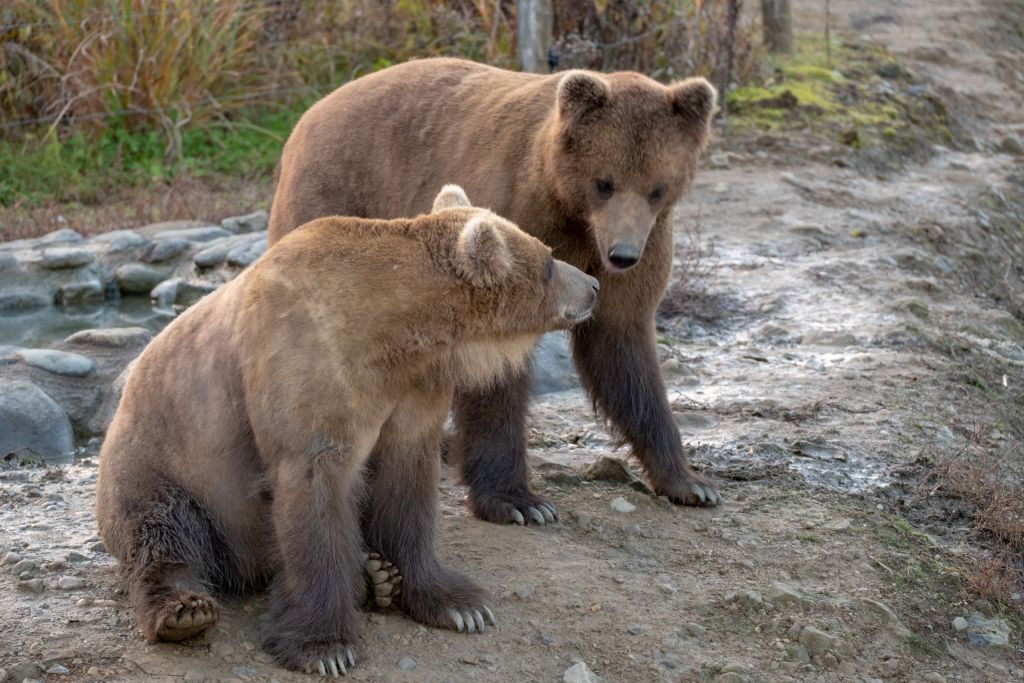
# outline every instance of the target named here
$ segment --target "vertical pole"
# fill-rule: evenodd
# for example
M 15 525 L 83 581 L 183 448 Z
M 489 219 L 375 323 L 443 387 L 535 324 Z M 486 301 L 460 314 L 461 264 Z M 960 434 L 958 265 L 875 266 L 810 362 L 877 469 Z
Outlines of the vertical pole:
M 762 13 L 764 40 L 770 52 L 777 53 L 792 54 L 794 50 L 791 7 L 790 0 L 762 0 Z
M 552 0 L 517 0 L 517 48 L 521 70 L 528 72 L 546 73 L 550 70 L 548 58 L 551 44 L 553 23 Z

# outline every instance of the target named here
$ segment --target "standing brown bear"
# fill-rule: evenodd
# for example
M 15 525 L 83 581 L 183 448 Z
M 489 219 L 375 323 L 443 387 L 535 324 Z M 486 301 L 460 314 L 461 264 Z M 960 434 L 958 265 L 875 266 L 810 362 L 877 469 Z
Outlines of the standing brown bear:
M 264 646 L 284 667 L 337 674 L 355 662 L 351 651 L 362 587 L 362 540 L 394 562 L 403 577 L 397 605 L 413 619 L 429 625 L 482 631 L 484 613 L 492 619 L 485 593 L 468 578 L 441 565 L 434 550 L 440 437 L 455 390 L 478 391 L 521 371 L 536 340 L 545 331 L 568 328 L 588 316 L 596 300 L 597 280 L 555 259 L 547 246 L 487 210 L 471 208 L 460 188 L 449 186 L 437 198 L 433 214 L 392 221 L 332 217 L 318 220 L 285 237 L 240 276 L 184 313 L 152 342 L 135 363 L 101 453 L 96 505 L 100 532 L 110 552 L 120 560 L 140 629 L 149 640 L 180 640 L 209 628 L 219 617 L 211 592 L 246 590 L 273 579 Z
M 705 79 L 695 78 L 664 86 L 640 74 L 574 71 L 553 75 L 515 73 L 456 59 L 426 59 L 395 66 L 344 85 L 312 107 L 297 124 L 284 149 L 270 220 L 271 242 L 309 220 L 331 214 L 383 217 L 409 215 L 430 206 L 431 190 L 443 178 L 461 184 L 475 200 L 518 223 L 552 248 L 557 257 L 602 280 L 597 313 L 573 331 L 573 357 L 586 390 L 644 467 L 655 491 L 680 504 L 715 505 L 722 500 L 709 480 L 691 471 L 665 392 L 656 353 L 654 315 L 669 280 L 673 257 L 672 207 L 690 187 L 700 152 L 707 141 L 717 93 Z M 469 503 L 476 516 L 494 522 L 553 521 L 553 506 L 529 490 L 524 437 L 530 375 L 526 366 L 496 386 L 461 390 L 455 399 L 453 455 L 470 490 Z

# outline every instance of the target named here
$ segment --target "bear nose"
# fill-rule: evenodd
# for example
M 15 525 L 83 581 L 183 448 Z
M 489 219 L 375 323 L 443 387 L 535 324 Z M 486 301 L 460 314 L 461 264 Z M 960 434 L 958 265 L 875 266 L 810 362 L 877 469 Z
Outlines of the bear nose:
M 600 287 L 600 283 L 599 282 L 596 278 L 590 277 L 589 278 L 593 291 L 599 291 Z
M 625 244 L 613 246 L 609 252 L 609 261 L 615 266 L 624 270 L 629 268 L 636 264 L 639 260 L 640 254 L 637 248 L 632 245 Z

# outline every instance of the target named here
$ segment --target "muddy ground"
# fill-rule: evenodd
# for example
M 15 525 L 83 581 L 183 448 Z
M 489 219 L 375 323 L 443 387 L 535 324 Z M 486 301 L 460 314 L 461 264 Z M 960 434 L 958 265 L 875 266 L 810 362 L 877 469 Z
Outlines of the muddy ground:
M 966 573 L 987 546 L 958 519 L 931 510 L 942 489 L 922 488 L 921 467 L 960 452 L 984 423 L 986 443 L 1005 444 L 1016 438 L 1004 399 L 1024 382 L 1024 327 L 1009 311 L 1012 300 L 980 289 L 986 267 L 971 241 L 993 223 L 992 197 L 1020 191 L 1021 158 L 999 151 L 1005 136 L 1024 134 L 1024 59 L 1006 32 L 1005 12 L 1024 22 L 1021 4 L 970 0 L 960 2 L 833 0 L 833 22 L 840 32 L 887 46 L 905 66 L 942 90 L 963 131 L 959 143 L 932 149 L 929 161 L 885 174 L 854 169 L 819 141 L 790 136 L 783 150 L 729 138 L 727 128 L 679 214 L 679 240 L 685 244 L 699 221 L 702 243 L 715 243 L 703 263 L 712 316 L 663 320 L 661 353 L 678 421 L 699 465 L 720 481 L 727 502 L 717 509 L 682 509 L 650 497 L 635 483 L 580 476 L 587 465 L 605 456 L 621 457 L 578 391 L 547 395 L 535 407 L 531 428 L 534 485 L 560 506 L 561 523 L 543 528 L 498 527 L 474 520 L 462 505 L 464 491 L 447 472 L 441 486 L 443 556 L 494 592 L 498 625 L 481 634 L 465 635 L 427 629 L 394 614 L 367 614 L 353 680 L 554 681 L 579 661 L 605 681 L 999 681 L 1024 679 L 1020 624 L 1013 605 L 997 605 L 969 591 Z M 183 645 L 143 643 L 97 536 L 93 514 L 96 463 L 87 460 L 58 470 L 17 469 L 0 472 L 0 553 L 11 551 L 0 578 L 0 680 L 153 681 L 307 681 L 310 677 L 281 670 L 258 647 L 262 597 L 225 600 L 222 621 L 209 636 Z M 978 645 L 952 622 L 975 615 L 1006 619 L 1008 645 Z M 796 2 L 802 27 L 822 25 L 818 2 Z

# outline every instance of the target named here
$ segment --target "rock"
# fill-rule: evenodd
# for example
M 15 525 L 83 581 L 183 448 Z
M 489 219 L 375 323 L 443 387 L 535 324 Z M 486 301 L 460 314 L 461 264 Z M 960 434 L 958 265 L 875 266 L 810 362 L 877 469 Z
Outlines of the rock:
M 27 559 L 23 559 L 13 564 L 11 571 L 13 575 L 17 576 L 25 572 L 31 572 L 36 566 L 32 560 Z
M 96 363 L 90 358 L 77 354 L 49 349 L 25 349 L 18 352 L 17 356 L 28 365 L 39 368 L 58 375 L 72 377 L 82 377 L 87 376 L 96 370 Z
M 69 591 L 74 590 L 79 590 L 85 588 L 86 584 L 85 580 L 79 577 L 69 576 L 61 576 L 57 582 L 57 588 L 61 590 L 65 590 Z
M 212 226 L 207 226 L 203 227 L 198 227 L 164 231 L 153 235 L 155 240 L 166 239 L 180 239 L 192 242 L 206 242 L 225 237 L 230 237 L 232 233 L 220 227 Z
M 601 457 L 584 470 L 584 475 L 589 479 L 597 481 L 605 481 L 619 483 L 627 483 L 636 478 L 630 470 L 627 464 L 626 460 L 605 455 Z
M 14 290 L 12 291 L 6 291 L 0 294 L 0 314 L 22 312 L 50 306 L 52 302 L 52 298 L 44 295 L 36 291 L 22 290 Z
M 67 337 L 64 343 L 88 345 L 111 348 L 124 348 L 148 343 L 153 335 L 149 330 L 141 327 L 125 327 L 121 328 L 90 329 L 82 330 Z
M 268 213 L 264 210 L 259 210 L 246 215 L 226 218 L 221 222 L 221 227 L 235 234 L 239 234 L 266 231 L 268 228 Z
M 39 238 L 34 242 L 38 245 L 47 245 L 69 243 L 79 243 L 85 240 L 77 231 L 67 228 L 63 228 L 49 233 Z
M 695 622 L 690 622 L 682 624 L 680 631 L 687 636 L 694 638 L 700 638 L 706 635 L 707 629 L 703 626 Z
M 736 672 L 727 672 L 719 675 L 714 679 L 715 683 L 744 683 L 744 677 L 740 674 Z
M 79 599 L 75 604 L 79 607 L 88 607 L 93 606 L 95 602 L 95 598 L 91 596 L 86 596 Z
M 70 671 L 67 667 L 62 664 L 54 664 L 46 669 L 46 674 L 59 675 L 69 675 Z
M 259 670 L 249 667 L 237 666 L 231 669 L 232 674 L 245 681 L 251 680 L 258 676 L 259 676 Z
M 256 260 L 266 251 L 268 243 L 266 238 L 252 241 L 248 244 L 240 245 L 232 249 L 227 253 L 226 260 L 229 265 L 240 267 L 246 267 Z
M 33 579 L 19 580 L 16 586 L 17 589 L 24 592 L 41 593 L 44 589 L 44 585 L 41 579 L 37 578 L 33 578 Z
M 211 293 L 217 289 L 216 285 L 208 284 L 195 284 L 188 282 L 180 282 L 175 290 L 174 305 L 184 307 L 191 306 L 205 296 Z
M 69 305 L 102 302 L 105 297 L 105 288 L 98 279 L 93 278 L 85 281 L 64 284 L 58 290 L 54 301 L 59 305 Z
M 39 265 L 43 268 L 50 270 L 55 270 L 75 268 L 91 264 L 96 260 L 95 254 L 87 249 L 76 247 L 52 247 L 43 250 Z
M 193 256 L 193 260 L 196 265 L 201 268 L 207 268 L 212 267 L 221 263 L 226 259 L 228 253 L 233 247 L 232 241 L 226 239 L 224 240 L 219 240 L 199 251 Z
M 150 297 L 153 304 L 157 309 L 169 310 L 172 309 L 177 295 L 177 288 L 184 283 L 183 278 L 175 277 L 164 281 L 158 284 L 150 293 Z
M 1000 617 L 987 618 L 980 613 L 976 612 L 966 620 L 966 631 L 969 642 L 973 645 L 991 647 L 1005 647 L 1009 645 L 1010 627 L 1006 620 Z
M 42 458 L 59 458 L 70 454 L 74 448 L 72 428 L 67 416 L 59 405 L 38 387 L 28 382 L 16 380 L 0 380 L 0 456 L 27 448 Z
M 532 362 L 532 393 L 536 396 L 579 388 L 579 380 L 571 357 L 568 332 L 552 332 L 542 336 L 535 349 Z
M 152 268 L 140 263 L 127 263 L 118 267 L 115 273 L 115 279 L 122 293 L 131 294 L 148 294 L 167 277 L 166 272 Z
M 131 230 L 118 230 L 98 235 L 92 238 L 92 242 L 106 245 L 106 251 L 109 253 L 120 253 L 135 249 L 141 250 L 150 243 L 150 239 Z
M 207 679 L 206 674 L 199 670 L 187 670 L 184 676 L 184 680 L 188 683 L 204 683 Z
M 1009 135 L 1001 140 L 999 147 L 1000 151 L 1016 156 L 1024 155 L 1024 145 L 1019 138 Z
M 965 630 L 968 626 L 967 621 L 964 617 L 960 616 L 953 619 L 952 625 L 955 631 L 959 633 Z
M 563 683 L 600 683 L 601 678 L 588 668 L 584 662 L 578 661 L 566 670 L 563 675 Z
M 413 657 L 406 656 L 399 659 L 398 666 L 405 671 L 414 671 L 416 667 L 416 661 Z
M 142 260 L 148 263 L 162 263 L 178 257 L 190 248 L 191 244 L 188 240 L 176 238 L 154 240 L 143 253 Z
M 516 588 L 514 591 L 515 596 L 523 600 L 527 600 L 532 597 L 535 591 L 534 587 L 530 585 L 527 585 Z
M 757 610 L 764 607 L 764 600 L 760 593 L 750 590 L 740 591 L 736 598 L 737 604 L 748 610 Z
M 641 635 L 646 631 L 646 627 L 642 625 L 634 625 L 628 628 L 628 633 L 632 635 Z
M 102 541 L 97 541 L 92 543 L 88 547 L 88 549 L 95 552 L 107 553 L 105 545 Z
M 12 681 L 19 683 L 27 679 L 32 679 L 42 675 L 44 670 L 34 661 L 29 661 L 16 664 L 8 669 L 8 674 Z
M 927 683 L 946 683 L 946 678 L 940 674 L 936 672 L 930 672 L 924 675 L 923 680 Z
M 805 647 L 811 656 L 822 655 L 831 649 L 835 641 L 835 637 L 828 634 L 812 626 L 805 626 L 802 630 L 799 637 L 799 643 Z
M 636 506 L 630 503 L 620 496 L 611 501 L 610 506 L 613 511 L 626 514 L 630 513 L 636 510 Z
M 67 556 L 67 561 L 75 563 L 89 561 L 90 558 L 83 554 L 76 551 L 71 551 Z
M 13 551 L 8 551 L 0 560 L 0 566 L 15 565 L 22 561 L 22 557 Z
M 688 431 L 712 428 L 717 424 L 717 420 L 713 417 L 701 411 L 674 411 L 673 413 L 676 423 L 680 428 Z
M 788 605 L 805 605 L 814 604 L 812 600 L 790 585 L 780 582 L 774 582 L 769 589 L 768 597 L 768 601 L 777 607 Z

